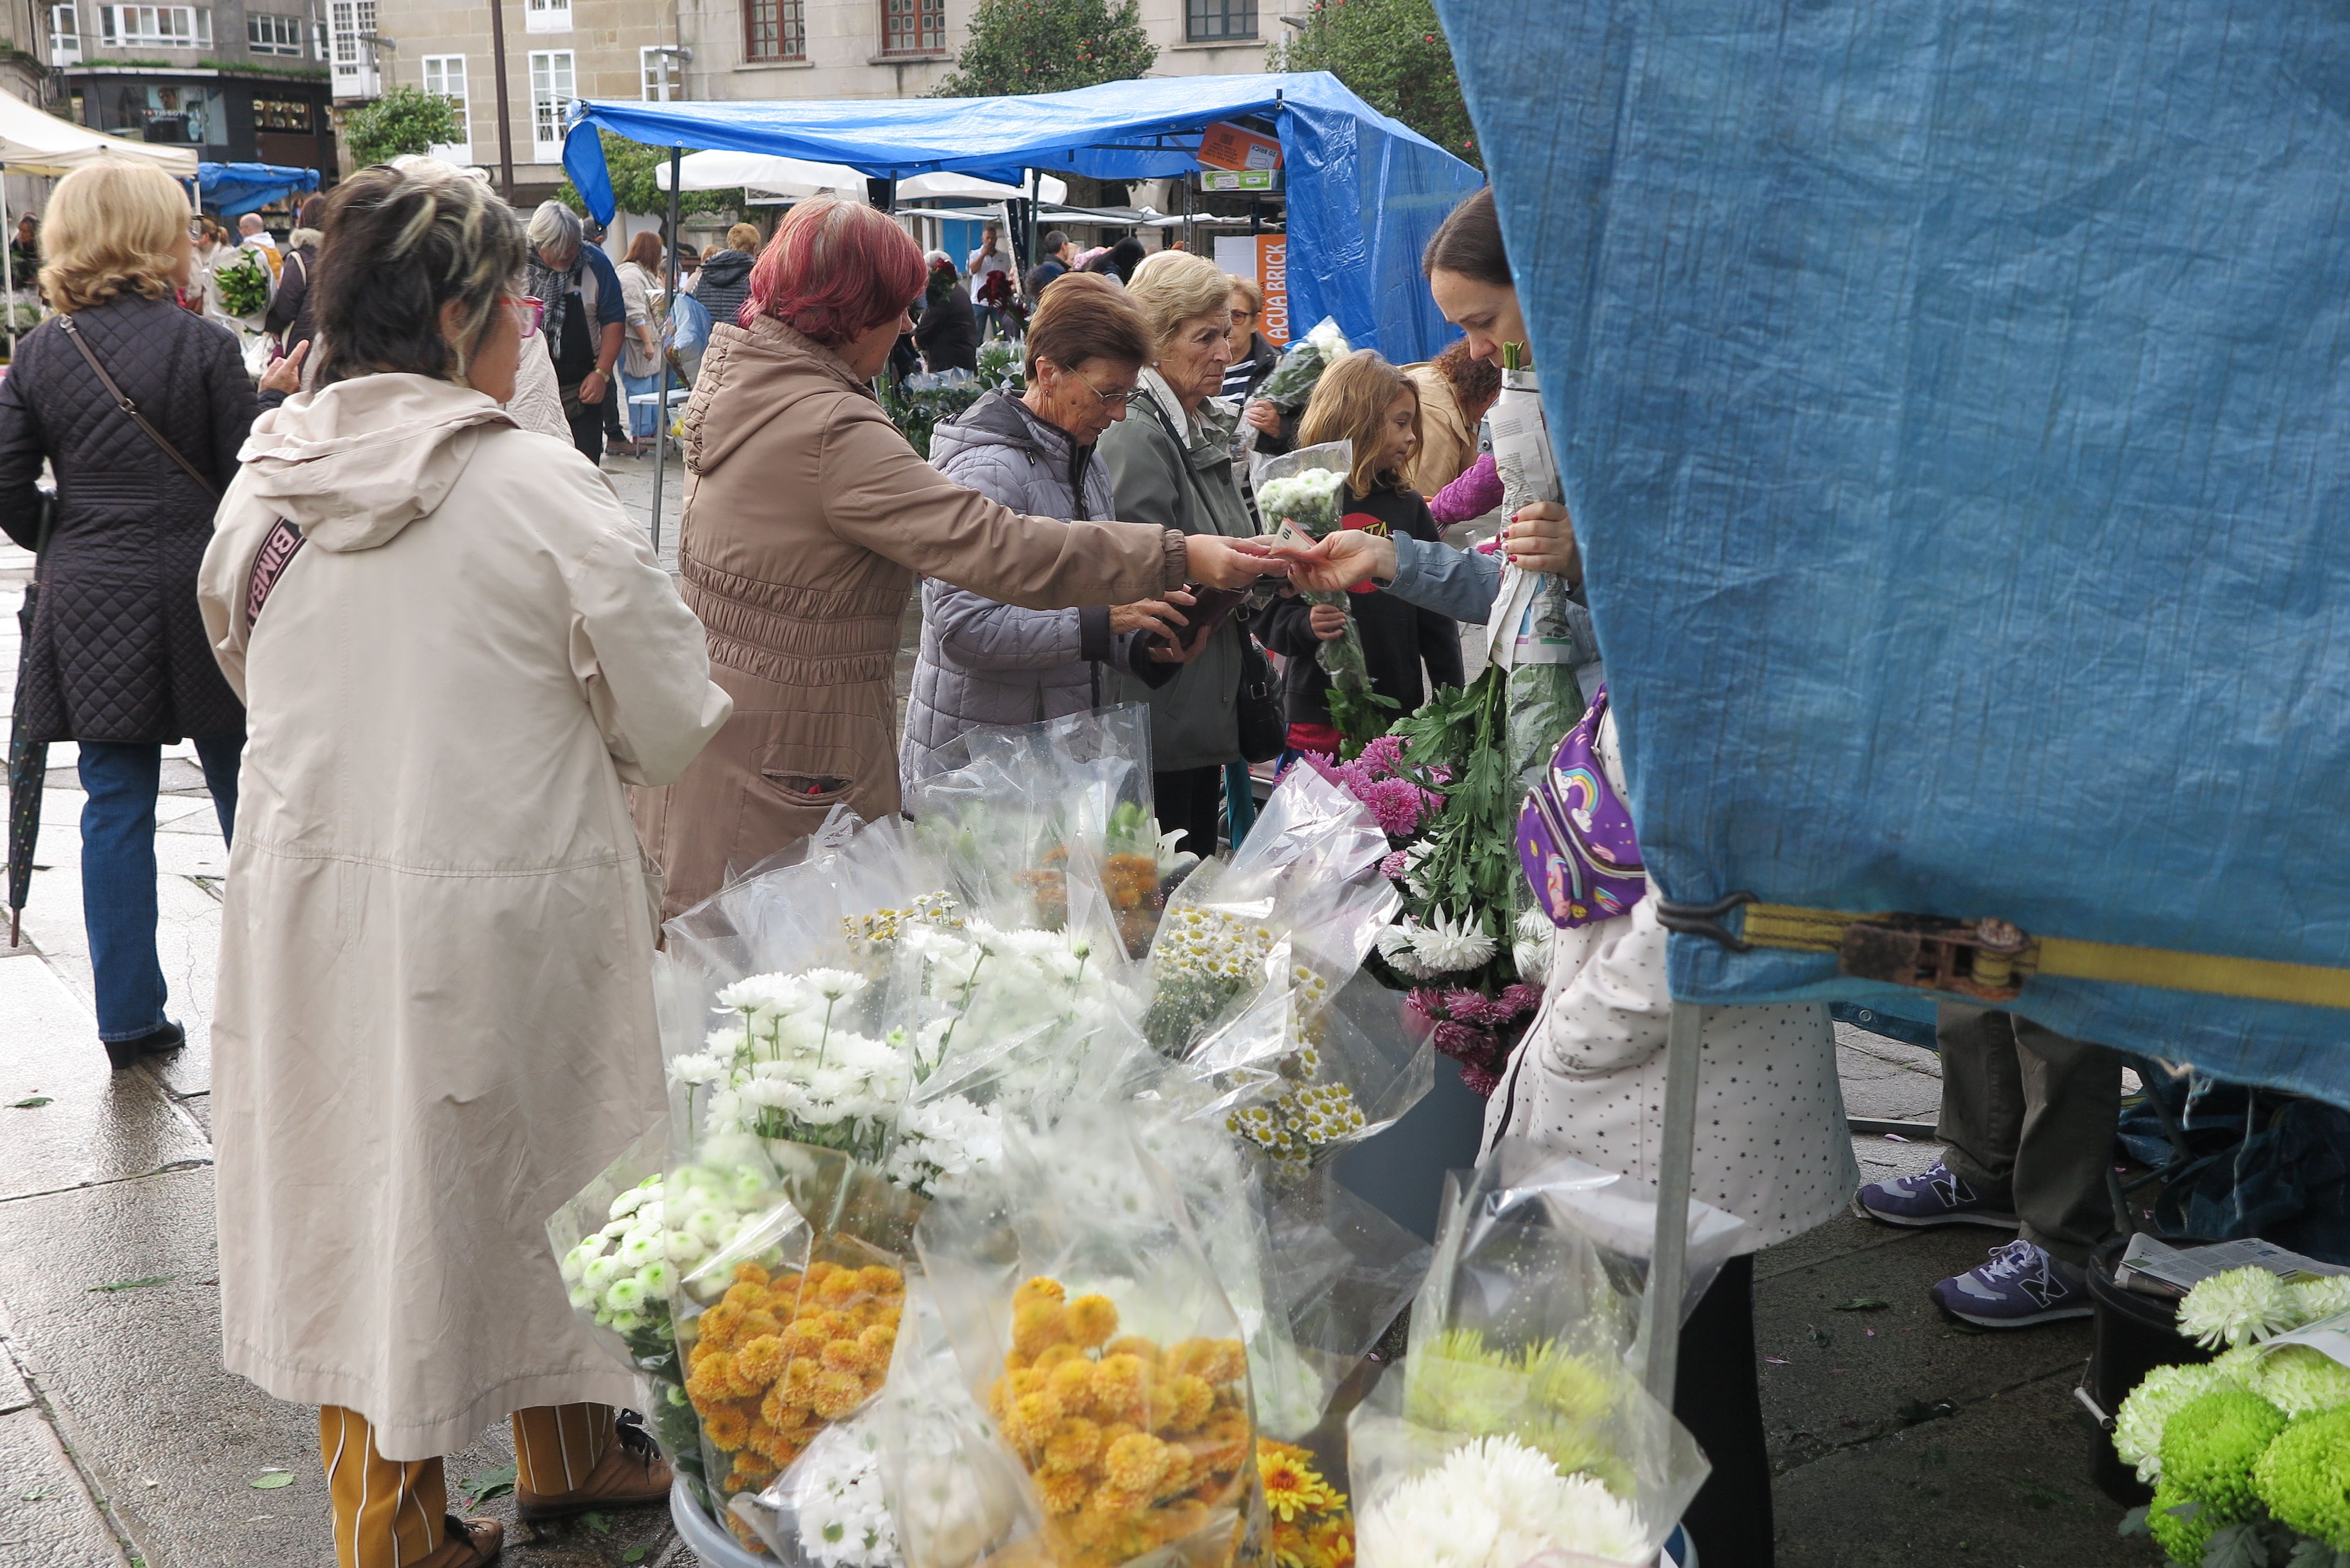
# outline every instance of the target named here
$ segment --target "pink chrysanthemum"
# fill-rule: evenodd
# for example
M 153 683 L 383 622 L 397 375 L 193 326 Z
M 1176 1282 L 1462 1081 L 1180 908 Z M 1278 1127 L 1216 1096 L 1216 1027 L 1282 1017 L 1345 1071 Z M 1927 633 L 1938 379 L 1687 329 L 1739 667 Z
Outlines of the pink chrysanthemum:
M 1434 1033 L 1434 1045 L 1439 1052 L 1465 1064 L 1482 1062 L 1490 1056 L 1494 1041 L 1489 1033 L 1464 1023 L 1448 1021 L 1437 1024 Z
M 1398 850 L 1384 857 L 1378 866 L 1381 876 L 1399 884 L 1403 882 L 1409 867 L 1407 853 L 1402 850 Z
M 1431 987 L 1418 987 L 1408 992 L 1406 999 L 1408 1008 L 1423 1020 L 1432 1023 L 1441 1021 L 1444 1015 L 1441 993 Z
M 1501 1080 L 1498 1075 L 1481 1066 L 1463 1063 L 1461 1069 L 1461 1075 L 1464 1085 L 1481 1097 L 1490 1097 L 1498 1086 Z
M 1507 986 L 1493 1004 L 1496 1011 L 1495 1022 L 1504 1022 L 1533 1012 L 1540 1006 L 1543 993 L 1540 988 L 1522 981 Z
M 1353 793 L 1363 802 L 1381 828 L 1392 839 L 1409 838 L 1419 827 L 1426 793 L 1405 781 L 1388 777 L 1350 785 Z
M 1479 992 L 1466 988 L 1455 988 L 1444 993 L 1443 1003 L 1450 1019 L 1471 1025 L 1485 1025 L 1498 1021 L 1493 1015 L 1493 1003 Z

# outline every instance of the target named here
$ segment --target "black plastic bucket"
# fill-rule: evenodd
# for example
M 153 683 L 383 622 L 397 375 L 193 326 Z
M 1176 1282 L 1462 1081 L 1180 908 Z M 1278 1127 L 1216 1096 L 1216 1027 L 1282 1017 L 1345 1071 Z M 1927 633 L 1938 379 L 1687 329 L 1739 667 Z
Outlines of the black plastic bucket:
M 2114 1282 L 2111 1271 L 2119 1255 L 2117 1249 L 2085 1272 L 2094 1310 L 2095 1345 L 2080 1393 L 2101 1427 L 2093 1440 L 2092 1478 L 2098 1489 L 2117 1502 L 2131 1507 L 2151 1501 L 2151 1490 L 2137 1480 L 2134 1467 L 2123 1462 L 2114 1450 L 2111 1435 L 2113 1418 L 2121 1403 L 2150 1370 L 2161 1366 L 2209 1362 L 2212 1355 L 2176 1332 L 2176 1302 L 2132 1291 Z

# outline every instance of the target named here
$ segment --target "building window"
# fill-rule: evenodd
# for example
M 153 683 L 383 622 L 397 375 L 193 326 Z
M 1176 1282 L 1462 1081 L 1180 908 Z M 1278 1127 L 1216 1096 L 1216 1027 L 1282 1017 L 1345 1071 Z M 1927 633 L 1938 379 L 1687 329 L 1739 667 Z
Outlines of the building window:
M 680 64 L 678 53 L 674 48 L 650 45 L 639 48 L 640 99 L 649 102 L 670 102 L 680 96 Z
M 526 32 L 570 32 L 573 26 L 570 0 L 527 0 L 525 12 Z
M 744 10 L 746 38 L 745 58 L 751 61 L 794 61 L 806 59 L 805 0 L 746 0 Z
M 248 49 L 255 54 L 300 57 L 305 54 L 304 24 L 302 18 L 276 14 L 247 13 Z
M 1256 0 L 1187 0 L 1187 41 L 1210 42 L 1256 38 L 1258 32 Z
M 374 96 L 379 88 L 376 0 L 329 0 L 328 20 L 334 93 L 340 98 Z
M 451 99 L 461 133 L 456 141 L 429 146 L 428 156 L 466 165 L 473 161 L 470 142 L 469 100 L 465 57 L 459 55 L 438 55 L 421 57 L 424 91 Z
M 941 54 L 946 47 L 945 0 L 881 0 L 883 10 L 882 53 L 889 55 Z
M 311 134 L 314 129 L 312 104 L 306 101 L 268 99 L 256 98 L 253 105 L 257 130 L 286 133 Z
M 575 95 L 575 57 L 572 50 L 531 51 L 528 56 L 532 94 L 534 156 L 538 162 L 561 162 L 568 104 Z
M 210 9 L 173 5 L 103 5 L 99 7 L 102 39 L 107 46 L 178 48 L 210 48 L 213 43 Z
M 81 53 L 77 8 L 72 3 L 49 5 L 50 31 L 50 64 L 54 67 L 70 66 L 80 62 Z

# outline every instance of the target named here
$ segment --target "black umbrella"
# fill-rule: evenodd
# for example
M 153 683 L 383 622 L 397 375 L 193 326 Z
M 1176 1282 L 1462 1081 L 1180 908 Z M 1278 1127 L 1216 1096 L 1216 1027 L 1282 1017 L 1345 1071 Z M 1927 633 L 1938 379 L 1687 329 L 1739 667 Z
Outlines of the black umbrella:
M 26 740 L 23 711 L 23 660 L 31 640 L 38 597 L 38 559 L 45 555 L 55 510 L 54 497 L 44 493 L 40 501 L 41 515 L 37 533 L 36 577 L 26 584 L 18 613 L 20 630 L 20 669 L 11 725 L 7 780 L 9 799 L 7 895 L 10 912 L 10 948 L 17 947 L 21 939 L 21 914 L 27 898 L 40 824 L 39 815 L 48 756 L 48 743 Z

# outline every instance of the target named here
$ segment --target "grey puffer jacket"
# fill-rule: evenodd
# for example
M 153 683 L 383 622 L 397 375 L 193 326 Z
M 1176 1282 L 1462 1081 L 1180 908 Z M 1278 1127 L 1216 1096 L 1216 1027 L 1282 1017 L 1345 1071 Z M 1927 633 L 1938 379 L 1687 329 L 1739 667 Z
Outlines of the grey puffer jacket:
M 1054 610 L 1022 609 L 931 577 L 921 584 L 923 626 L 920 655 L 912 679 L 900 749 L 900 776 L 909 785 L 933 770 L 932 754 L 976 725 L 1022 725 L 1100 707 L 1106 693 L 1100 668 L 1107 662 L 1148 688 L 1171 680 L 1179 666 L 1135 658 L 1136 635 L 1112 636 L 1108 606 Z M 1068 434 L 999 391 L 992 391 L 932 433 L 929 460 L 941 474 L 1018 512 L 1066 520 L 1107 520 L 1115 516 L 1111 477 L 1092 447 L 1073 451 Z

